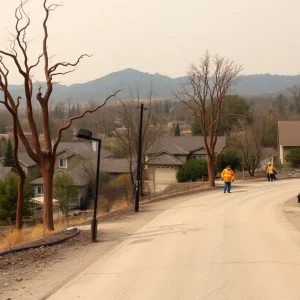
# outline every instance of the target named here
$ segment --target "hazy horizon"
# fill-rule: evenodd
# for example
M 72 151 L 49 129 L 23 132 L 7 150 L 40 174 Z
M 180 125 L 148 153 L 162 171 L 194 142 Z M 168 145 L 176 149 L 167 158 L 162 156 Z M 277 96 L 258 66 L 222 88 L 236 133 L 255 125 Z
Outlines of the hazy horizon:
M 59 78 L 62 84 L 70 85 L 94 80 L 114 72 L 129 68 L 152 74 L 157 73 L 173 78 L 184 76 L 189 65 L 193 62 L 197 62 L 207 49 L 213 54 L 219 54 L 243 66 L 243 75 L 267 74 L 292 76 L 300 73 L 300 58 L 298 54 L 300 49 L 298 18 L 300 2 L 293 0 L 284 1 L 280 0 L 243 0 L 212 0 L 203 3 L 197 0 L 155 0 L 151 1 L 131 0 L 127 2 L 120 0 L 101 1 L 91 0 L 84 7 L 79 0 L 64 0 L 64 6 L 51 14 L 49 24 L 49 52 L 56 55 L 54 62 L 67 60 L 73 62 L 81 53 L 90 53 L 94 55 L 90 58 L 84 59 L 75 73 Z M 33 40 L 30 46 L 30 57 L 36 57 L 41 51 L 41 24 L 44 14 L 41 1 L 31 0 L 26 7 L 33 21 L 28 33 L 28 38 Z M 0 23 L 2 29 L 0 35 L 0 44 L 4 50 L 9 44 L 6 40 L 6 28 L 13 32 L 15 22 L 14 10 L 19 0 L 9 0 L 2 5 Z M 20 84 L 22 79 L 10 65 L 10 84 Z M 35 79 L 43 82 L 42 69 L 36 70 Z

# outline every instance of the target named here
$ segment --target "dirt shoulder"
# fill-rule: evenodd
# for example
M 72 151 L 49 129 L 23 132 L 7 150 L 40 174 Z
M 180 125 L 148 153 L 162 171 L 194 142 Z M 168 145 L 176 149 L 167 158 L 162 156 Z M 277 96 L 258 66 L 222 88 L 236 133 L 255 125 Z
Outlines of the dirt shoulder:
M 83 231 L 76 237 L 71 240 L 55 246 L 33 249 L 0 257 L 0 299 L 14 299 L 33 300 L 44 299 L 90 265 L 131 235 L 162 212 L 170 207 L 188 200 L 188 196 L 181 196 L 161 201 L 154 201 L 142 204 L 139 213 L 135 213 L 132 207 L 111 213 L 99 218 L 98 235 L 100 242 L 96 243 L 90 243 L 90 230 Z

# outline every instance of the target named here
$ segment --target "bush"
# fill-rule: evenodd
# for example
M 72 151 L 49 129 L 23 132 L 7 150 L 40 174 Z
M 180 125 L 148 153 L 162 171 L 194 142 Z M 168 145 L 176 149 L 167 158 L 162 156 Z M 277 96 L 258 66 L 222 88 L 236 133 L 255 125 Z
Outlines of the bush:
M 241 170 L 242 162 L 242 160 L 238 154 L 237 151 L 233 150 L 225 150 L 221 156 L 220 155 L 219 160 L 216 169 L 217 172 L 221 172 L 229 165 L 231 166 L 232 170 L 236 171 L 237 170 Z
M 177 178 L 178 182 L 196 181 L 202 178 L 202 177 L 206 177 L 208 176 L 207 165 L 207 161 L 203 159 L 199 159 L 195 160 L 192 160 L 188 161 L 181 167 L 179 169 L 177 173 Z
M 5 181 L 0 181 L 0 219 L 5 220 L 8 218 L 15 220 L 16 216 L 16 212 L 18 195 L 18 185 L 19 177 L 16 175 L 12 175 L 7 177 Z M 24 201 L 23 216 L 31 216 L 31 206 L 29 201 L 34 195 L 34 191 L 29 182 L 28 177 L 25 182 L 24 189 Z
M 300 148 L 296 148 L 292 150 L 285 156 L 285 160 L 288 162 L 291 162 L 296 168 L 299 164 L 300 166 Z

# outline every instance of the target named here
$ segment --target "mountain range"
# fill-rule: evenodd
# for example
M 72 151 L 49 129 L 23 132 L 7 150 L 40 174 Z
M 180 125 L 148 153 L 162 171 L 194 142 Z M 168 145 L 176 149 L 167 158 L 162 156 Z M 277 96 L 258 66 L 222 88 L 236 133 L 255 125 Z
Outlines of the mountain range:
M 130 96 L 129 89 L 135 92 L 138 85 L 139 89 L 140 97 L 144 98 L 148 96 L 151 85 L 154 95 L 159 98 L 167 98 L 172 97 L 172 92 L 180 89 L 180 84 L 184 79 L 184 77 L 176 78 L 171 78 L 157 73 L 153 74 L 146 73 L 131 69 L 126 69 L 121 71 L 115 72 L 95 80 L 80 84 L 74 84 L 69 86 L 57 84 L 54 88 L 52 95 L 52 100 L 59 102 L 69 99 L 80 102 L 103 100 L 109 95 L 119 89 L 124 89 L 118 96 L 123 99 Z M 288 88 L 295 85 L 300 85 L 300 75 L 290 76 L 263 74 L 258 75 L 249 75 L 241 76 L 233 89 L 233 92 L 243 96 L 252 96 L 277 94 L 284 91 Z M 10 85 L 12 95 L 16 97 L 23 94 L 22 85 Z M 38 86 L 34 83 L 34 90 L 36 91 Z

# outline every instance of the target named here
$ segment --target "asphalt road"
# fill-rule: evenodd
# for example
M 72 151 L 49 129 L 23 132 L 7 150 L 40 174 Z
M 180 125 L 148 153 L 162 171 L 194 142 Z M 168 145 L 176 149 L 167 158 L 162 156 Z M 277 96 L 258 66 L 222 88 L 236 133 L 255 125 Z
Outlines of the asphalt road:
M 73 300 L 77 299 L 98 300 L 202 300 L 300 300 L 300 234 L 284 215 L 282 205 L 300 192 L 300 180 L 289 181 L 265 182 L 233 185 L 232 194 L 224 194 L 220 189 L 207 193 L 202 193 L 190 196 L 187 201 L 162 212 L 154 219 L 86 270 L 64 286 L 48 299 L 55 300 Z

